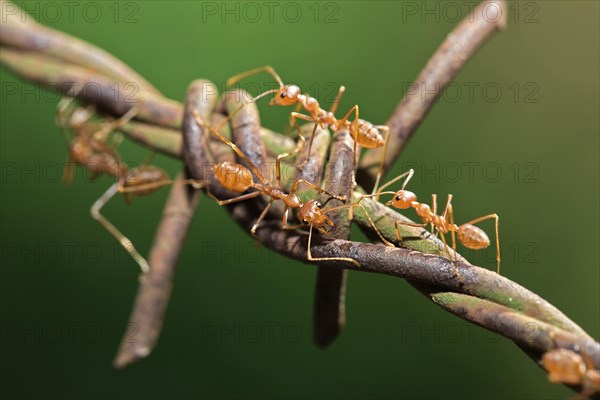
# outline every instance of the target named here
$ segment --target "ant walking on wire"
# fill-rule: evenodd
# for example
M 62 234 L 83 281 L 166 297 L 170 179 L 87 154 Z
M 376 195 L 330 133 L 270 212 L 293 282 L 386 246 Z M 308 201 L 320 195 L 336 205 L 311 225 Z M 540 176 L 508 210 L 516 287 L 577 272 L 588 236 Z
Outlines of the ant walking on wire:
M 115 177 L 120 177 L 126 172 L 127 168 L 121 161 L 116 149 L 117 143 L 113 143 L 112 147 L 107 142 L 108 138 L 111 133 L 131 120 L 135 115 L 137 111 L 134 107 L 119 119 L 111 121 L 95 122 L 90 121 L 96 111 L 92 105 L 85 108 L 78 106 L 69 112 L 69 108 L 74 101 L 73 98 L 61 98 L 57 108 L 56 122 L 59 127 L 68 149 L 68 158 L 63 179 L 65 183 L 71 183 L 73 178 L 73 168 L 74 164 L 80 165 L 92 171 L 94 178 L 103 173 Z M 73 133 L 72 138 L 66 133 L 67 129 Z
M 136 249 L 130 240 L 99 212 L 115 194 L 122 193 L 127 203 L 131 203 L 134 196 L 139 196 L 151 194 L 163 187 L 173 183 L 166 172 L 156 166 L 145 164 L 134 168 L 130 168 L 122 162 L 116 150 L 106 143 L 108 136 L 113 132 L 131 120 L 137 113 L 135 106 L 119 119 L 98 124 L 92 124 L 90 120 L 94 114 L 94 107 L 78 107 L 69 114 L 67 110 L 73 99 L 62 98 L 57 109 L 57 123 L 67 144 L 70 162 L 66 165 L 65 182 L 71 182 L 73 175 L 73 162 L 91 170 L 96 175 L 103 173 L 118 179 L 91 207 L 91 214 L 122 246 L 127 251 L 140 267 L 143 273 L 149 272 L 148 262 Z M 184 182 L 197 188 L 204 187 L 202 182 L 189 179 Z M 67 128 L 73 132 L 73 137 L 69 138 L 65 130 Z
M 385 204 L 400 209 L 413 208 L 424 223 L 419 224 L 400 221 L 394 221 L 394 228 L 398 241 L 402 240 L 398 225 L 418 227 L 425 227 L 430 223 L 432 232 L 434 228 L 440 236 L 448 255 L 450 255 L 444 234 L 451 233 L 452 247 L 456 251 L 456 237 L 466 248 L 478 250 L 487 248 L 490 244 L 490 240 L 487 234 L 474 224 L 490 219 L 495 219 L 497 273 L 500 273 L 500 261 L 499 218 L 497 214 L 489 214 L 459 225 L 454 223 L 453 207 L 451 203 L 453 196 L 449 194 L 444 210 L 441 215 L 437 215 L 437 195 L 432 193 L 432 208 L 425 203 L 418 202 L 416 194 L 405 189 L 408 183 L 414 174 L 414 169 L 410 170 L 396 177 L 380 187 L 375 194 L 363 195 L 358 201 L 360 202 L 363 198 L 374 197 L 378 199 L 381 194 L 392 194 L 393 198 Z M 383 190 L 403 178 L 405 179 L 400 190 L 395 192 Z M 455 274 L 457 274 L 456 267 L 452 263 Z
M 253 75 L 263 72 L 270 74 L 279 84 L 279 88 L 268 90 L 254 97 L 232 113 L 230 117 L 246 105 L 255 102 L 259 99 L 272 93 L 276 93 L 269 105 L 289 106 L 297 104 L 296 111 L 291 113 L 291 119 L 298 132 L 298 136 L 300 140 L 300 147 L 304 144 L 305 140 L 297 121 L 302 120 L 316 123 L 310 138 L 308 154 L 310 154 L 314 137 L 318 126 L 325 128 L 326 125 L 331 127 L 334 132 L 346 129 L 354 140 L 354 160 L 353 170 L 355 169 L 358 152 L 358 146 L 365 148 L 383 148 L 381 161 L 375 184 L 372 192 L 375 193 L 382 175 L 389 134 L 389 127 L 382 125 L 376 125 L 359 118 L 359 106 L 355 105 L 340 119 L 335 118 L 335 113 L 342 95 L 345 90 L 345 86 L 340 87 L 331 109 L 327 111 L 320 106 L 318 100 L 309 95 L 301 93 L 301 89 L 295 85 L 286 85 L 271 66 L 263 66 L 234 76 L 227 81 L 227 86 L 232 86 L 239 81 Z M 304 109 L 309 115 L 297 112 L 300 108 Z M 354 120 L 348 120 L 354 113 Z
M 270 197 L 269 202 L 251 229 L 251 234 L 255 236 L 256 232 L 269 210 L 273 202 L 279 200 L 283 201 L 285 206 L 282 221 L 282 229 L 297 229 L 305 225 L 310 225 L 307 252 L 307 260 L 312 261 L 343 261 L 350 262 L 360 268 L 360 264 L 355 260 L 350 258 L 338 257 L 314 258 L 311 253 L 311 245 L 313 228 L 318 229 L 321 233 L 326 234 L 332 230 L 334 223 L 326 214 L 334 211 L 346 208 L 352 209 L 356 207 L 362 208 L 372 227 L 386 245 L 393 247 L 380 233 L 363 205 L 359 203 L 346 204 L 324 210 L 318 200 L 310 200 L 304 203 L 300 199 L 296 194 L 301 183 L 331 197 L 342 201 L 346 200 L 345 196 L 337 196 L 303 179 L 296 179 L 290 192 L 286 193 L 281 187 L 281 181 L 280 160 L 289 155 L 287 152 L 276 157 L 276 181 L 274 185 L 267 180 L 256 165 L 252 163 L 245 153 L 233 143 L 224 137 L 215 129 L 207 125 L 202 119 L 198 113 L 194 113 L 194 117 L 199 125 L 208 129 L 214 135 L 232 149 L 247 165 L 249 169 L 240 164 L 225 161 L 218 164 L 212 169 L 216 178 L 222 186 L 231 191 L 242 194 L 240 196 L 218 202 L 219 205 L 225 205 L 253 198 L 262 194 Z M 298 211 L 298 219 L 303 224 L 293 225 L 288 225 L 288 215 L 290 209 Z M 260 183 L 254 181 L 251 171 L 255 174 Z M 256 189 L 243 195 L 249 189 Z

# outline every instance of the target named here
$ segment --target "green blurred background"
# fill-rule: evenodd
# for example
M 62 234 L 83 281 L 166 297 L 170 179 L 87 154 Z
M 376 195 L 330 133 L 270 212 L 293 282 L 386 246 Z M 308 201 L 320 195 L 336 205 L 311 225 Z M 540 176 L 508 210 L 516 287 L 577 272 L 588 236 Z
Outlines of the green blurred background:
M 502 398 L 518 399 L 565 398 L 572 395 L 566 388 L 548 383 L 545 374 L 513 344 L 440 310 L 402 280 L 355 272 L 348 274 L 347 329 L 328 350 L 316 350 L 311 341 L 314 268 L 254 247 L 252 239 L 228 218 L 224 209 L 203 198 L 178 267 L 174 290 L 159 345 L 149 358 L 120 372 L 111 366 L 137 287 L 137 268 L 89 215 L 89 206 L 112 181 L 105 178 L 91 183 L 79 169 L 72 187 L 62 185 L 58 176 L 67 152 L 53 120 L 58 98 L 1 70 L 2 93 L 1 140 L 1 395 L 6 398 Z M 504 275 L 548 299 L 596 338 L 600 337 L 598 224 L 599 74 L 599 3 L 594 1 L 511 2 L 507 30 L 495 36 L 458 75 L 452 90 L 435 107 L 396 163 L 395 174 L 413 166 L 419 171 L 410 188 L 425 200 L 433 193 L 452 194 L 458 223 L 495 211 L 500 215 Z M 383 124 L 427 60 L 455 24 L 457 13 L 466 15 L 471 2 L 274 2 L 272 17 L 263 2 L 142 2 L 77 2 L 72 15 L 64 2 L 20 2 L 44 24 L 97 44 L 124 60 L 170 97 L 182 101 L 189 81 L 204 77 L 221 84 L 231 75 L 265 64 L 273 65 L 286 81 L 295 82 L 327 104 L 340 83 L 348 87 L 340 108 L 361 104 L 361 117 Z M 129 208 L 119 198 L 106 208 L 106 214 L 145 251 L 149 248 L 168 190 L 137 200 Z M 267 108 L 261 103 L 263 125 L 281 131 L 289 110 Z M 494 250 L 464 253 L 472 262 L 494 269 Z M 124 144 L 127 160 L 138 163 L 148 154 L 141 146 Z M 154 161 L 175 175 L 179 163 L 158 155 Z M 249 82 L 270 83 L 268 78 L 257 77 Z M 492 233 L 491 222 L 481 226 Z

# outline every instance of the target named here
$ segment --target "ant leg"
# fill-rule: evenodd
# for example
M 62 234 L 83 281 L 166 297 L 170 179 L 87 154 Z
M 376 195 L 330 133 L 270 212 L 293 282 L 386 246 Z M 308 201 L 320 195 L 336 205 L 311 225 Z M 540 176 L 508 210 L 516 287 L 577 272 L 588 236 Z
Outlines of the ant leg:
M 226 82 L 226 85 L 229 87 L 233 85 L 239 81 L 253 75 L 257 74 L 261 72 L 265 72 L 269 74 L 276 80 L 280 87 L 284 86 L 283 82 L 279 76 L 271 66 L 267 65 L 266 66 L 260 67 L 247 71 L 241 73 L 229 78 Z
M 373 221 L 369 214 L 363 205 L 357 202 L 358 203 L 352 203 L 330 208 L 323 211 L 326 214 L 330 212 L 346 208 L 350 208 L 350 210 L 355 207 L 360 207 L 365 214 L 370 224 L 373 229 L 377 234 L 382 241 L 389 247 L 396 247 L 391 243 L 385 239 L 376 226 Z
M 342 96 L 345 91 L 345 86 L 341 85 L 339 89 L 335 99 L 330 110 L 330 112 L 334 115 L 337 110 L 338 105 L 340 100 Z
M 358 132 L 359 110 L 359 105 L 354 105 L 339 122 L 338 126 L 345 123 L 349 117 L 354 111 L 355 115 L 355 118 L 349 130 L 350 134 L 354 141 L 354 150 L 352 171 L 352 175 L 353 187 L 356 187 L 355 174 L 356 169 L 357 165 L 358 145 Z
M 379 184 L 382 176 L 385 163 L 385 158 L 387 151 L 389 136 L 389 127 L 385 125 L 379 125 L 374 127 L 385 132 L 384 135 L 384 144 L 381 157 L 379 169 L 376 178 L 374 186 L 372 192 L 372 194 L 376 193 Z
M 99 130 L 92 135 L 93 138 L 100 141 L 104 141 L 107 135 L 121 127 L 127 123 L 135 117 L 139 113 L 139 109 L 136 105 L 124 114 L 124 115 L 117 119 L 108 123 Z
M 75 163 L 73 159 L 69 156 L 67 156 L 66 164 L 65 165 L 63 171 L 63 182 L 64 184 L 69 185 L 73 182 L 75 167 Z
M 202 127 L 206 127 L 209 131 L 223 142 L 229 146 L 239 157 L 243 159 L 250 168 L 261 181 L 263 183 L 267 183 L 266 179 L 259 169 L 255 165 L 245 154 L 239 147 L 227 139 L 223 136 L 215 129 L 207 125 L 202 119 L 198 112 L 194 110 L 193 115 L 195 119 L 197 124 Z
M 373 229 L 384 243 L 387 246 L 391 247 L 395 247 L 392 243 L 385 239 L 376 226 L 371 217 L 363 205 L 359 203 L 355 203 L 356 205 L 354 206 L 358 206 L 362 209 L 366 216 L 370 224 Z
M 452 194 L 448 194 L 447 202 L 445 206 L 444 210 L 441 216 L 444 220 L 448 220 L 446 218 L 448 211 L 452 206 L 451 205 L 451 201 L 453 197 L 453 195 Z M 454 235 L 454 230 L 452 230 L 452 235 Z M 436 199 L 437 201 L 437 198 Z M 436 206 L 437 208 L 437 205 Z
M 57 106 L 55 119 L 57 124 L 66 143 L 69 147 L 69 140 L 66 133 L 65 128 L 67 124 L 65 115 L 68 107 L 75 100 L 70 97 L 62 97 L 59 102 Z
M 390 192 L 382 192 L 378 194 L 375 194 L 363 195 L 357 200 L 355 204 L 361 203 L 363 199 L 368 198 L 377 197 L 382 194 L 395 194 L 395 192 L 388 191 Z M 349 217 L 351 221 L 353 220 L 353 216 L 352 207 L 350 210 L 350 217 Z
M 193 189 L 198 190 L 204 189 L 207 195 L 217 202 L 219 202 L 219 199 L 211 193 L 207 185 L 204 181 L 196 179 L 185 179 L 181 181 L 184 185 L 190 185 Z M 160 182 L 151 183 L 143 185 L 139 185 L 132 190 L 122 189 L 121 192 L 125 194 L 130 193 L 135 193 L 135 189 L 139 190 L 143 190 L 154 189 L 169 185 L 176 183 L 172 180 L 168 179 L 169 180 L 158 181 Z
M 456 266 L 456 261 L 457 261 L 456 257 L 456 253 L 454 253 L 454 257 L 450 254 L 450 250 L 445 238 L 445 234 L 444 233 L 440 231 L 440 236 L 444 245 L 444 248 L 446 252 L 451 263 L 451 266 L 455 275 L 459 280 L 460 281 L 462 281 L 458 272 L 458 270 Z
M 451 203 L 448 204 L 447 214 L 447 218 L 448 224 L 452 227 L 451 232 L 452 243 L 452 247 L 456 252 L 456 232 L 454 228 L 455 224 L 454 222 L 453 207 Z
M 136 193 L 147 191 L 154 191 L 165 186 L 171 185 L 175 182 L 169 179 L 165 179 L 160 181 L 148 183 L 129 186 L 125 186 L 121 185 L 119 189 L 119 193 L 123 193 L 126 204 L 131 205 Z
M 294 124 L 291 117 L 290 118 L 288 124 L 284 133 L 284 136 L 288 136 L 287 137 L 291 136 L 291 132 Z M 294 109 L 293 113 L 294 113 L 298 114 L 301 110 L 302 109 L 302 105 L 301 103 L 297 103 Z
M 500 254 L 499 228 L 499 219 L 498 215 L 494 213 L 495 214 L 489 214 L 485 216 L 481 217 L 465 223 L 460 226 L 463 226 L 468 224 L 473 225 L 488 219 L 495 219 L 495 233 L 496 237 L 497 255 L 497 273 L 500 274 L 500 263 L 501 259 Z
M 399 180 L 405 177 L 407 177 L 406 178 L 400 190 L 404 190 L 406 186 L 414 174 L 414 170 L 410 168 L 410 170 L 403 173 L 389 181 L 378 189 L 377 193 L 381 193 L 383 190 Z
M 286 204 L 284 207 L 284 211 L 282 217 L 282 229 L 288 229 L 285 227 L 289 226 L 288 224 L 288 220 L 289 208 Z
M 277 156 L 276 161 L 276 184 L 279 189 L 281 186 L 281 162 L 280 160 L 291 155 L 291 153 L 282 153 Z
M 315 121 L 314 126 L 312 131 L 308 149 L 307 158 L 307 160 L 310 159 L 310 156 L 312 149 L 313 142 L 318 128 L 320 124 L 320 120 L 317 118 Z
M 93 218 L 97 220 L 110 234 L 118 240 L 123 247 L 139 265 L 143 273 L 147 273 L 149 270 L 149 265 L 145 259 L 135 248 L 131 241 L 126 237 L 111 223 L 100 213 L 101 208 L 117 193 L 119 192 L 120 187 L 120 183 L 115 183 L 93 204 L 90 211 Z
M 163 181 L 127 188 L 123 187 L 121 183 L 115 183 L 92 205 L 91 210 L 92 217 L 102 224 L 121 244 L 125 249 L 138 264 L 144 273 L 149 272 L 149 265 L 145 259 L 135 248 L 130 240 L 126 237 L 110 222 L 99 212 L 116 193 L 122 193 L 126 195 L 130 195 L 136 192 L 159 188 L 165 186 L 172 184 L 173 180 L 165 180 Z M 205 183 L 194 180 L 186 180 L 185 183 L 193 185 L 198 190 Z
M 219 200 L 218 203 L 220 206 L 230 204 L 237 202 L 242 201 L 253 198 L 258 196 L 262 193 L 258 191 L 256 191 L 233 198 L 225 200 Z
M 394 194 L 397 192 L 389 191 L 383 191 L 385 192 L 381 192 L 373 194 L 361 195 L 361 196 L 357 202 L 357 203 L 362 201 L 363 199 L 368 198 L 377 197 L 381 195 L 388 194 Z
M 436 215 L 437 213 L 437 194 L 432 194 L 432 211 L 433 215 Z M 434 224 L 432 222 L 431 227 L 431 234 L 433 235 L 434 228 Z M 437 235 L 437 230 L 436 232 L 436 237 Z
M 340 257 L 334 257 L 316 258 L 312 257 L 311 250 L 311 244 L 313 228 L 313 224 L 310 225 L 310 226 L 308 242 L 307 249 L 307 259 L 310 261 L 343 261 L 353 263 L 356 267 L 360 268 L 362 266 L 355 260 L 350 258 Z
M 253 226 L 250 231 L 253 237 L 258 238 L 256 234 L 256 231 L 260 224 L 267 214 L 272 205 L 273 200 L 271 200 L 266 206 L 254 225 Z
M 291 194 L 295 194 L 295 193 L 298 189 L 299 185 L 302 183 L 309 187 L 338 200 L 342 201 L 346 201 L 346 196 L 338 196 L 331 193 L 303 179 L 297 179 L 294 184 L 290 193 Z
M 174 181 L 170 179 L 160 181 L 139 185 L 119 188 L 119 192 L 125 194 L 131 193 L 134 194 L 138 192 L 157 189 L 166 186 L 170 185 L 174 183 Z M 189 179 L 184 181 L 185 184 L 189 184 L 196 189 L 204 188 L 204 184 L 202 181 Z
M 456 242 L 454 225 L 453 216 L 453 208 L 451 203 L 453 196 L 452 194 L 448 194 L 447 202 L 443 212 L 441 216 L 446 221 L 451 234 L 452 242 L 452 247 L 454 251 L 454 262 L 458 262 L 458 257 L 456 251 Z M 452 213 L 451 218 L 452 222 L 446 217 L 450 214 L 448 213 Z M 437 231 L 442 233 L 439 230 Z
M 390 191 L 383 191 L 385 192 L 381 192 L 373 194 L 361 195 L 361 197 L 356 202 L 356 203 L 360 203 L 363 199 L 367 198 L 371 198 L 375 197 L 377 198 L 382 195 L 389 194 L 396 194 L 396 192 Z
M 315 122 L 317 125 L 317 120 L 311 116 L 307 116 L 307 115 L 296 112 L 291 112 L 290 117 L 297 131 L 300 142 L 297 147 L 298 150 L 303 147 L 305 140 L 304 135 L 302 134 L 300 126 L 298 124 L 297 119 L 301 119 L 310 122 Z M 316 127 L 315 127 L 312 134 L 311 139 L 311 147 L 312 145 L 312 139 L 316 131 Z
M 399 225 L 402 225 L 414 227 L 419 227 L 423 228 L 426 227 L 427 223 L 420 223 L 422 224 L 416 223 L 408 222 L 396 220 L 395 222 L 394 220 L 394 228 L 396 235 L 397 239 L 399 242 L 403 240 L 399 230 Z
M 285 205 L 284 210 L 284 212 L 282 218 L 282 229 L 285 230 L 293 230 L 304 226 L 305 225 L 299 224 L 293 225 L 289 225 L 288 222 L 289 207 Z
M 448 194 L 447 202 L 445 207 L 444 211 L 441 216 L 445 219 L 452 200 L 453 196 L 452 194 Z
M 353 154 L 352 175 L 352 191 L 357 186 L 355 178 L 356 171 L 357 165 L 357 155 L 359 151 L 358 148 L 358 142 L 357 138 L 358 134 L 358 129 L 356 126 L 356 132 L 357 132 L 354 138 Z
M 346 122 L 352 113 L 355 113 L 355 120 L 352 122 L 357 124 L 358 123 L 359 115 L 359 106 L 357 105 L 352 106 L 349 111 L 345 114 L 343 118 L 338 121 L 342 123 Z
M 144 158 L 140 164 L 141 166 L 149 165 L 152 160 L 156 154 L 156 152 L 154 151 L 150 151 Z
M 269 94 L 277 92 L 280 89 L 271 89 L 273 90 L 268 90 L 246 101 L 236 109 L 232 112 L 228 114 L 226 118 L 223 118 L 219 124 L 215 129 L 218 131 L 220 131 L 226 123 L 230 120 L 239 112 L 245 107 L 250 104 L 254 103 L 263 97 Z

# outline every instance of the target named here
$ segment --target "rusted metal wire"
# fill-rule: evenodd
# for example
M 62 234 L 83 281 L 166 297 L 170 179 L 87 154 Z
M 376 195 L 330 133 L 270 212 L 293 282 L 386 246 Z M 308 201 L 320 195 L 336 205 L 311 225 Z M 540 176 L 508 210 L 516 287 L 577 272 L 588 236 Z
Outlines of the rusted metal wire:
M 404 278 L 434 302 L 450 312 L 511 339 L 538 362 L 543 352 L 556 348 L 565 348 L 590 357 L 596 369 L 600 368 L 600 345 L 572 321 L 543 299 L 504 277 L 460 260 L 454 263 L 462 279 L 456 280 L 450 259 L 441 256 L 439 242 L 421 229 L 405 228 L 424 240 L 396 243 L 409 248 L 391 248 L 378 244 L 352 242 L 344 239 L 329 240 L 318 236 L 313 240 L 312 252 L 315 257 L 349 257 L 361 263 L 360 269 L 350 263 L 318 263 L 319 267 L 379 273 Z M 506 4 L 502 1 L 485 1 L 452 33 L 417 79 L 417 90 L 407 95 L 390 120 L 392 139 L 385 165 L 389 167 L 433 103 L 420 101 L 419 87 L 445 86 L 484 41 L 503 25 L 502 19 L 491 22 L 480 17 L 482 7 L 497 4 L 506 16 Z M 131 71 L 111 67 L 111 62 L 93 72 L 85 68 L 87 61 L 78 58 L 83 55 L 54 54 L 52 49 L 35 49 L 23 44 L 16 32 L 10 42 L 2 42 L 1 60 L 4 66 L 26 79 L 42 83 L 54 83 L 59 90 L 68 92 L 74 83 L 106 85 L 116 79 L 130 78 Z M 177 136 L 183 114 L 182 104 L 161 97 L 150 86 L 136 98 L 140 109 L 137 119 L 155 127 L 174 129 L 160 132 Z M 306 262 L 307 236 L 297 231 L 282 231 L 279 219 L 267 218 L 257 232 L 259 241 L 267 247 L 296 260 Z M 156 290 L 162 303 L 147 320 L 155 323 L 148 325 L 146 353 L 154 346 L 170 290 L 170 280 L 179 250 L 170 253 L 156 244 L 149 260 L 164 258 L 163 278 L 157 273 Z M 248 106 L 233 121 L 235 142 L 260 166 L 265 160 L 258 115 L 252 116 L 254 106 Z M 364 202 L 368 212 L 373 213 L 376 225 L 387 239 L 395 242 L 390 222 L 405 217 L 368 198 Z M 262 210 L 262 199 L 256 199 L 227 206 L 230 216 L 248 231 Z M 162 147 L 167 154 L 182 158 L 181 138 L 161 136 L 166 145 L 159 140 L 142 134 L 144 127 L 137 125 L 138 141 L 150 147 Z M 104 96 L 93 96 L 82 93 L 79 98 L 115 115 L 122 115 L 133 106 L 123 100 L 115 102 Z M 377 159 L 376 152 L 370 151 L 360 164 L 359 182 L 370 183 L 372 179 L 371 160 Z M 51 38 L 68 44 L 74 38 L 51 30 L 40 30 L 38 39 Z M 207 184 L 212 193 L 221 198 L 226 196 L 215 180 L 209 178 Z M 533 340 L 530 331 L 523 329 L 524 324 L 534 324 L 537 331 Z M 354 218 L 362 227 L 367 226 L 358 211 Z M 351 198 L 358 199 L 362 190 L 359 186 Z M 194 164 L 208 161 L 200 157 L 189 161 Z M 178 232 L 176 236 L 180 247 L 184 233 Z M 190 209 L 190 202 L 176 206 Z M 166 216 L 162 224 L 178 225 L 167 221 Z M 197 146 L 206 147 L 206 143 L 199 141 Z M 189 223 L 188 213 L 182 218 Z
M 482 2 L 451 32 L 429 60 L 386 123 L 390 128 L 390 136 L 385 159 L 384 172 L 388 170 L 393 163 L 448 84 L 482 45 L 501 29 L 505 27 L 509 11 L 505 0 L 489 0 Z M 370 149 L 365 153 L 360 162 L 357 177 L 357 182 L 367 189 L 373 187 L 381 158 L 381 149 Z
M 506 278 L 486 269 L 474 266 L 460 260 L 453 262 L 445 257 L 402 248 L 391 248 L 383 245 L 353 242 L 341 239 L 331 240 L 317 238 L 312 248 L 314 257 L 344 257 L 354 259 L 362 265 L 359 269 L 353 263 L 333 262 L 316 263 L 324 268 L 345 269 L 379 273 L 403 278 L 407 280 L 438 305 L 462 318 L 498 333 L 514 341 L 538 362 L 544 352 L 556 348 L 564 348 L 584 354 L 595 361 L 594 368 L 600 368 L 600 344 L 553 306 L 540 297 Z M 306 250 L 308 244 L 306 235 L 300 232 L 282 230 L 279 219 L 272 219 L 264 222 L 256 233 L 261 244 L 289 257 L 308 263 Z M 252 200 L 228 205 L 231 217 L 247 231 L 254 225 L 262 207 L 261 203 Z M 236 124 L 239 131 L 233 135 L 239 139 L 242 151 L 246 144 L 253 141 L 246 136 L 259 137 L 258 126 L 251 124 Z M 536 340 L 532 342 L 530 333 L 532 326 L 536 331 Z M 454 268 L 458 269 L 461 279 L 456 279 Z M 249 157 L 251 161 L 261 162 L 257 159 Z M 377 207 L 387 208 L 376 202 Z M 392 217 L 395 212 L 388 209 Z M 488 317 L 480 318 L 484 312 Z M 419 237 L 425 232 L 420 230 Z M 259 152 L 253 151 L 255 157 Z M 493 318 L 494 313 L 498 319 Z
M 206 137 L 199 126 L 193 122 L 192 111 L 196 111 L 205 118 L 209 117 L 217 101 L 216 91 L 210 91 L 210 82 L 199 80 L 191 83 L 188 92 L 183 123 L 184 153 L 187 169 L 179 173 L 167 200 L 149 257 L 150 272 L 142 276 L 140 285 L 128 326 L 139 333 L 133 341 L 126 333 L 113 364 L 119 369 L 150 354 L 159 337 L 171 292 L 175 269 L 184 244 L 188 229 L 200 198 L 200 192 L 185 184 L 184 179 L 191 177 L 198 180 L 205 180 L 204 168 L 198 169 L 193 166 L 206 166 Z
M 122 341 L 114 362 L 115 367 L 120 368 L 149 355 L 158 340 L 173 285 L 174 272 L 193 216 L 200 197 L 201 192 L 192 189 L 184 183 L 186 175 L 183 170 L 175 180 L 164 208 L 162 218 L 156 233 L 154 242 L 149 255 L 150 271 L 146 274 L 141 276 L 140 284 L 126 333 Z M 130 331 L 136 331 L 135 339 L 129 336 Z
M 345 299 L 347 274 L 346 270 L 318 267 L 315 290 L 313 313 L 313 340 L 318 347 L 325 347 L 332 343 L 340 333 L 345 324 Z M 328 162 L 325 170 L 324 189 L 339 196 L 344 196 L 349 200 L 352 196 L 354 181 L 353 175 L 355 164 L 354 142 L 347 130 L 341 130 L 336 132 L 332 143 Z M 350 239 L 350 222 L 348 209 L 341 209 L 328 214 L 334 223 L 334 227 L 330 233 L 331 238 Z M 322 196 L 320 201 L 324 204 L 328 200 L 327 207 L 334 207 L 344 205 L 342 201 L 335 199 L 328 199 Z
M 57 60 L 51 57 L 33 52 L 2 46 L 0 57 L 4 66 L 13 71 L 23 78 L 43 85 L 47 85 L 68 95 L 76 94 L 77 98 L 84 102 L 97 105 L 102 111 L 107 111 L 116 116 L 121 116 L 135 106 L 139 109 L 135 119 L 163 126 L 178 128 L 181 122 L 182 112 L 181 105 L 174 101 L 143 92 L 133 94 L 123 85 L 115 85 L 115 80 L 87 68 Z
M 71 64 L 85 67 L 89 70 L 96 71 L 124 83 L 135 83 L 140 91 L 160 96 L 160 92 L 140 75 L 122 61 L 106 51 L 85 41 L 37 23 L 33 17 L 27 15 L 17 6 L 11 2 L 2 0 L 0 4 L 0 18 L 2 22 L 2 34 L 0 38 L 0 44 L 4 47 L 13 47 L 39 54 L 47 54 Z

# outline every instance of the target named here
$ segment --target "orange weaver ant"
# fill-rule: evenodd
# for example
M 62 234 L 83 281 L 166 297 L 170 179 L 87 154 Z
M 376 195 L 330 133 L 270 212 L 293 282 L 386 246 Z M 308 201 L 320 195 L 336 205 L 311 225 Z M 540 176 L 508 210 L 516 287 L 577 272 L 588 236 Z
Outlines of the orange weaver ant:
M 283 201 L 285 205 L 282 220 L 282 228 L 288 230 L 300 228 L 304 224 L 310 226 L 307 251 L 307 260 L 312 261 L 348 261 L 359 267 L 361 266 L 355 259 L 339 257 L 313 258 L 311 252 L 311 244 L 313 227 L 317 228 L 321 233 L 326 234 L 332 230 L 334 223 L 326 214 L 336 210 L 347 208 L 361 207 L 373 228 L 386 245 L 394 247 L 379 232 L 363 205 L 358 203 L 347 204 L 325 210 L 322 209 L 322 205 L 316 200 L 309 200 L 304 204 L 296 194 L 300 183 L 338 200 L 344 201 L 346 196 L 337 196 L 303 179 L 296 179 L 289 194 L 282 190 L 281 183 L 280 160 L 290 155 L 290 153 L 280 154 L 276 159 L 276 185 L 271 184 L 264 176 L 259 168 L 254 165 L 242 150 L 233 143 L 224 137 L 215 129 L 207 125 L 202 119 L 198 113 L 194 112 L 194 117 L 199 125 L 206 128 L 219 139 L 226 144 L 248 165 L 249 169 L 240 164 L 227 161 L 217 164 L 213 169 L 214 176 L 222 186 L 231 191 L 239 193 L 243 193 L 249 189 L 256 190 L 230 199 L 218 201 L 219 205 L 225 205 L 253 198 L 263 194 L 271 198 L 263 211 L 251 229 L 251 234 L 256 237 L 256 232 L 260 224 L 267 214 L 273 202 L 279 200 Z M 294 225 L 288 225 L 288 216 L 290 208 L 298 210 L 298 218 L 302 224 Z M 260 183 L 255 182 L 252 173 L 259 179 Z
M 149 266 L 146 260 L 135 248 L 130 240 L 124 235 L 106 218 L 100 212 L 103 206 L 117 193 L 123 193 L 128 204 L 132 201 L 133 197 L 151 194 L 161 188 L 173 183 L 164 170 L 151 165 L 144 165 L 134 168 L 128 168 L 121 160 L 117 152 L 105 143 L 107 136 L 133 118 L 138 110 L 134 107 L 120 118 L 110 122 L 99 124 L 88 123 L 94 112 L 92 107 L 83 108 L 78 107 L 67 118 L 66 111 L 72 100 L 63 98 L 57 109 L 57 121 L 69 150 L 69 159 L 82 166 L 91 170 L 96 174 L 104 173 L 118 179 L 91 207 L 91 214 L 111 235 L 115 237 L 138 264 L 143 272 L 148 272 Z M 185 183 L 190 184 L 197 188 L 204 187 L 200 181 L 186 179 Z M 70 128 L 75 136 L 69 140 L 64 128 Z M 65 175 L 65 181 L 70 182 L 73 176 L 70 169 Z M 72 164 L 67 166 L 72 169 Z
M 359 106 L 355 105 L 340 119 L 336 118 L 334 114 L 337 109 L 340 99 L 345 90 L 344 86 L 340 87 L 330 111 L 323 110 L 316 99 L 306 94 L 302 94 L 300 88 L 295 85 L 285 85 L 280 77 L 271 66 L 264 66 L 234 76 L 227 81 L 227 86 L 231 86 L 242 79 L 263 72 L 270 74 L 279 84 L 279 88 L 266 91 L 249 100 L 246 104 L 254 102 L 271 93 L 276 93 L 269 105 L 289 106 L 297 104 L 297 111 L 301 106 L 309 115 L 302 114 L 298 112 L 291 112 L 291 119 L 297 130 L 300 143 L 304 143 L 305 139 L 297 122 L 298 119 L 316 123 L 309 142 L 309 155 L 311 150 L 313 141 L 317 126 L 324 128 L 328 124 L 334 132 L 344 129 L 348 130 L 354 141 L 354 163 L 356 163 L 359 145 L 364 148 L 379 148 L 383 146 L 382 158 L 373 191 L 375 194 L 382 174 L 389 134 L 389 127 L 382 125 L 376 125 L 359 118 Z M 354 114 L 355 119 L 349 122 L 349 117 Z M 245 104 L 233 113 L 242 108 Z
M 87 108 L 79 107 L 67 114 L 68 106 L 73 102 L 73 98 L 62 98 L 57 108 L 56 122 L 68 147 L 68 162 L 65 168 L 64 182 L 71 183 L 73 176 L 73 162 L 90 170 L 94 173 L 94 177 L 102 173 L 116 177 L 122 176 L 126 171 L 126 167 L 121 161 L 116 151 L 106 143 L 108 135 L 129 121 L 135 116 L 137 109 L 133 108 L 119 119 L 102 123 L 90 123 L 90 119 L 94 114 L 94 107 L 88 106 Z M 64 129 L 70 129 L 75 135 L 70 139 Z
M 497 214 L 489 214 L 460 225 L 454 223 L 453 209 L 451 202 L 453 196 L 449 194 L 444 211 L 441 215 L 437 215 L 437 195 L 432 193 L 432 208 L 427 204 L 418 202 L 416 194 L 404 189 L 414 174 L 414 169 L 410 170 L 400 175 L 381 186 L 375 194 L 363 195 L 359 201 L 363 198 L 374 197 L 378 199 L 381 194 L 394 194 L 393 198 L 385 204 L 400 209 L 414 208 L 417 214 L 423 222 L 422 224 L 399 221 L 394 221 L 394 228 L 398 241 L 402 240 L 399 229 L 399 225 L 419 227 L 426 227 L 429 223 L 433 232 L 434 227 L 440 235 L 445 248 L 449 254 L 445 234 L 450 233 L 452 238 L 452 248 L 456 251 L 456 237 L 466 248 L 479 250 L 486 248 L 491 244 L 486 232 L 473 224 L 489 219 L 495 219 L 495 227 L 497 254 L 497 272 L 500 272 L 499 218 Z M 383 190 L 403 178 L 405 179 L 400 190 L 395 192 Z
M 542 363 L 544 367 L 548 372 L 548 377 L 551 382 L 558 382 L 570 385 L 582 385 L 582 391 L 578 397 L 581 398 L 586 398 L 599 391 L 600 391 L 600 371 L 594 369 L 591 361 L 587 356 L 585 362 L 583 357 L 571 350 L 561 348 L 551 350 L 545 353 L 542 358 Z

